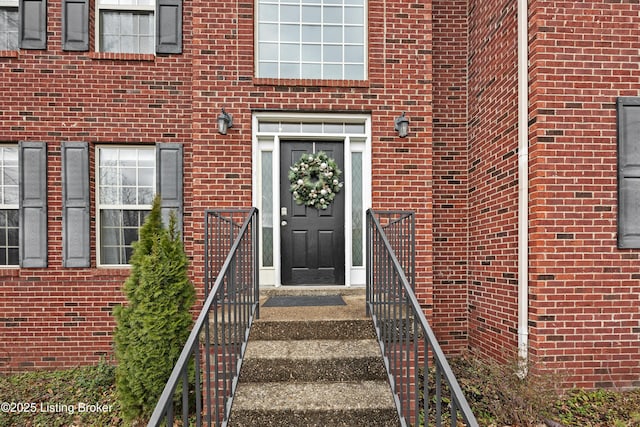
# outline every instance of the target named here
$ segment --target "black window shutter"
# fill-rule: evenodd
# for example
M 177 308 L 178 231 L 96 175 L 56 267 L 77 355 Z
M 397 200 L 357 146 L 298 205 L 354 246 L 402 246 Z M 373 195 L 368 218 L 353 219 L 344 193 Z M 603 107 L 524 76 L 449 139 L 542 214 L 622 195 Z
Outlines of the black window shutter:
M 63 0 L 62 21 L 62 36 L 63 50 L 70 51 L 87 51 L 89 48 L 89 0 Z
M 156 179 L 157 191 L 161 197 L 161 208 L 164 224 L 168 226 L 169 222 L 169 215 L 170 211 L 174 211 L 177 218 L 177 228 L 182 233 L 183 196 L 183 148 L 182 144 L 172 143 L 161 143 L 156 145 Z
M 173 54 L 182 52 L 182 0 L 158 0 L 157 4 L 156 29 L 156 53 Z
M 62 142 L 62 197 L 63 209 L 62 213 L 63 229 L 63 267 L 90 267 L 90 219 L 89 174 L 89 155 L 88 142 Z
M 47 5 L 46 0 L 19 0 L 19 12 L 20 16 L 19 23 L 19 27 L 20 47 L 24 49 L 46 49 L 47 35 L 46 23 L 47 19 Z
M 617 101 L 617 116 L 618 158 L 618 248 L 640 248 L 640 97 L 620 97 Z
M 19 194 L 20 240 L 20 267 L 47 267 L 47 190 L 46 186 L 47 168 L 47 148 L 45 142 L 20 142 L 19 147 L 19 167 L 20 171 Z

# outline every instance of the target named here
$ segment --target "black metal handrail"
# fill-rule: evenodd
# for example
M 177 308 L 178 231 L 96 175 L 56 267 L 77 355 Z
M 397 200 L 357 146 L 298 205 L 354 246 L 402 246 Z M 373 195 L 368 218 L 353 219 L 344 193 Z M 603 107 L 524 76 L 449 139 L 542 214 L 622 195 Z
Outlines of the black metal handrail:
M 452 427 L 456 427 L 459 414 L 468 427 L 474 427 L 478 424 L 415 295 L 413 288 L 414 280 L 407 277 L 406 268 L 413 276 L 415 257 L 403 252 L 400 262 L 395 249 L 404 250 L 408 247 L 415 251 L 415 237 L 412 213 L 386 211 L 380 212 L 369 210 L 367 214 L 367 313 L 372 316 L 402 426 L 434 425 L 439 426 L 448 419 Z M 449 393 L 448 400 L 444 400 L 443 394 L 447 389 Z M 449 405 L 448 416 L 442 412 Z M 412 230 L 412 234 L 406 234 L 406 230 Z
M 207 211 L 205 217 L 205 302 L 188 339 L 149 421 L 148 426 L 174 426 L 175 406 L 181 406 L 182 425 L 211 426 L 223 426 L 227 424 L 250 329 L 254 319 L 259 317 L 258 246 L 258 212 L 256 208 L 241 210 Z M 224 262 L 217 268 L 219 251 L 228 248 Z M 217 233 L 223 223 L 231 225 L 230 233 Z

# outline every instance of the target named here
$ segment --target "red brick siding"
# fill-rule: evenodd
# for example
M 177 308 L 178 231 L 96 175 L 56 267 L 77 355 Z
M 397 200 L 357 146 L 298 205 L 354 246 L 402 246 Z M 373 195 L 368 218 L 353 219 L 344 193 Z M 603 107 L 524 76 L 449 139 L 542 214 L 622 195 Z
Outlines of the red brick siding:
M 81 140 L 91 142 L 92 165 L 96 143 L 143 144 L 161 142 L 181 142 L 185 144 L 184 185 L 184 243 L 192 264 L 191 275 L 197 289 L 202 289 L 203 210 L 207 208 L 251 205 L 251 113 L 262 110 L 282 111 L 371 113 L 373 134 L 373 203 L 375 207 L 417 210 L 417 279 L 419 299 L 429 309 L 432 303 L 432 257 L 431 64 L 431 2 L 377 1 L 369 2 L 369 80 L 364 82 L 342 82 L 272 81 L 254 78 L 253 63 L 254 2 L 185 2 L 184 7 L 184 54 L 165 56 L 97 54 L 60 51 L 60 0 L 48 1 L 48 50 L 0 53 L 0 89 L 4 94 L 0 123 L 2 142 L 29 140 L 48 141 L 49 233 L 49 268 L 0 270 L 1 337 L 0 352 L 1 371 L 59 367 L 96 362 L 102 355 L 111 356 L 113 320 L 111 308 L 123 302 L 121 287 L 127 269 L 63 269 L 61 258 L 60 142 Z M 234 116 L 234 126 L 226 136 L 217 134 L 214 121 L 223 106 Z M 412 123 L 408 138 L 399 139 L 393 129 L 393 119 L 405 110 Z M 92 215 L 92 236 L 95 240 L 95 219 Z M 91 265 L 96 266 L 94 246 Z
M 37 368 L 51 368 L 93 363 L 112 354 L 113 306 L 124 302 L 121 288 L 128 269 L 67 269 L 62 267 L 62 222 L 60 146 L 62 141 L 88 141 L 90 145 L 91 183 L 95 182 L 94 164 L 95 146 L 102 143 L 135 144 L 152 144 L 158 142 L 182 142 L 191 140 L 191 75 L 189 45 L 182 56 L 118 55 L 89 52 L 62 52 L 61 47 L 60 1 L 48 1 L 48 47 L 47 51 L 27 50 L 0 53 L 0 91 L 4 94 L 0 117 L 0 143 L 16 143 L 22 140 L 47 142 L 48 230 L 48 269 L 0 269 L 0 355 L 0 371 L 10 371 Z M 95 198 L 91 193 L 91 240 L 95 241 Z M 186 6 L 184 32 L 187 39 L 191 33 L 191 12 Z M 191 165 L 187 163 L 185 173 L 185 193 L 191 193 Z M 188 206 L 184 229 L 193 228 Z M 193 253 L 193 239 L 186 238 L 187 251 Z M 92 249 L 92 265 L 96 266 L 95 245 Z
M 531 43 L 531 133 L 531 265 L 531 345 L 535 355 L 549 366 L 563 368 L 570 386 L 640 387 L 640 263 L 638 250 L 619 250 L 616 246 L 617 185 L 616 176 L 616 96 L 638 96 L 640 87 L 640 5 L 636 2 L 591 1 L 563 3 L 535 1 L 531 4 L 531 25 L 536 34 Z
M 468 90 L 469 136 L 469 336 L 470 346 L 501 361 L 513 355 L 517 344 L 517 134 L 516 2 L 501 0 L 480 1 L 470 0 L 469 5 L 469 86 Z
M 433 164 L 434 260 L 434 305 L 433 326 L 441 344 L 447 353 L 458 353 L 468 347 L 467 297 L 468 289 L 467 263 L 468 167 L 467 130 L 467 1 L 434 1 L 433 9 L 434 67 L 433 100 Z

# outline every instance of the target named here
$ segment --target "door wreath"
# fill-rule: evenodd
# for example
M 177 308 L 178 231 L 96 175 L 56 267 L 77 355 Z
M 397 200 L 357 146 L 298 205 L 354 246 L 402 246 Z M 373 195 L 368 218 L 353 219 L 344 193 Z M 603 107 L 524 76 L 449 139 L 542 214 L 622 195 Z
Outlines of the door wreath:
M 303 205 L 320 209 L 326 209 L 333 201 L 342 188 L 343 184 L 340 179 L 342 173 L 338 167 L 334 159 L 329 157 L 323 152 L 319 152 L 315 154 L 303 154 L 298 162 L 291 166 L 288 176 L 291 184 L 290 189 L 295 201 L 299 205 Z

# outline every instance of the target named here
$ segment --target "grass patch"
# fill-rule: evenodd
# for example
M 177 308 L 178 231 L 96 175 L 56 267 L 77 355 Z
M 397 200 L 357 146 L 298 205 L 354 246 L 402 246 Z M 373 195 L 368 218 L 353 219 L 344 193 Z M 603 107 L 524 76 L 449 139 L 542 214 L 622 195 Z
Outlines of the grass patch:
M 451 365 L 481 427 L 526 426 L 541 426 L 546 418 L 566 427 L 640 427 L 640 390 L 617 392 L 610 390 L 572 390 L 562 394 L 556 389 L 557 379 L 549 375 L 530 375 L 524 379 L 518 378 L 512 366 L 487 363 L 471 357 L 463 357 L 450 360 Z M 115 396 L 115 368 L 104 362 L 96 366 L 49 372 L 41 371 L 14 375 L 0 376 L 0 401 L 14 404 L 16 412 L 0 412 L 0 427 L 6 427 L 119 426 L 124 425 L 120 407 Z
M 55 371 L 40 371 L 4 376 L 0 376 L 0 402 L 5 402 L 0 413 L 0 427 L 19 426 L 32 427 L 41 426 L 51 427 L 74 426 L 110 426 L 121 425 L 120 407 L 115 398 L 115 368 L 104 362 L 92 367 L 81 367 L 69 370 Z
M 470 355 L 450 360 L 451 367 L 480 425 L 485 427 L 506 426 L 532 427 L 546 425 L 568 427 L 640 427 L 640 389 L 630 391 L 598 390 L 577 390 L 563 391 L 559 387 L 562 382 L 561 374 L 542 373 L 534 366 L 530 366 L 528 375 L 522 379 L 517 375 L 518 369 L 517 363 L 505 364 L 483 361 Z

